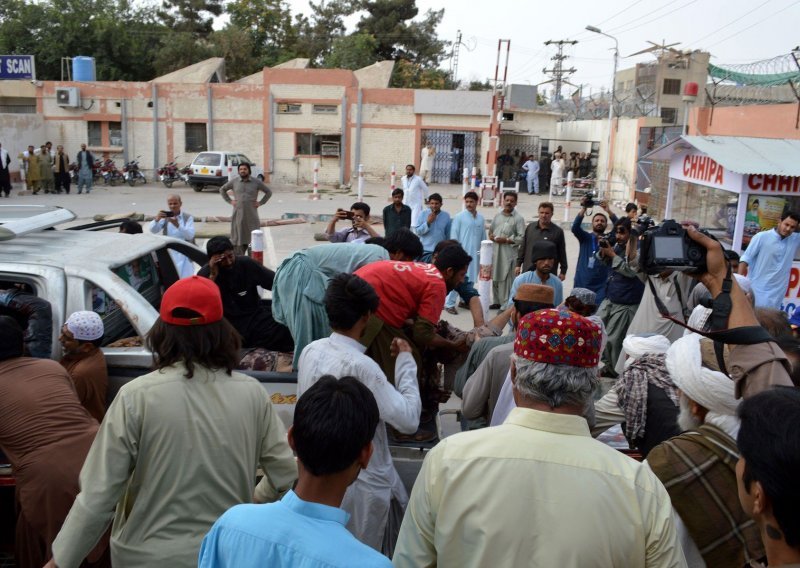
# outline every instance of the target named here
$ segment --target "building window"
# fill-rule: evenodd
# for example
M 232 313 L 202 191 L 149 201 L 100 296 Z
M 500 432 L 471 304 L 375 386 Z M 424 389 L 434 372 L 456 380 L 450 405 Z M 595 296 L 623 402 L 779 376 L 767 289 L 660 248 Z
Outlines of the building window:
M 311 111 L 315 114 L 338 114 L 338 105 L 326 104 L 314 104 Z
M 661 108 L 661 118 L 663 124 L 675 124 L 677 116 L 677 109 L 673 108 Z
M 514 119 L 514 113 L 510 112 L 503 112 L 502 115 L 502 121 L 513 121 Z
M 338 157 L 341 141 L 341 135 L 322 135 L 307 133 L 296 133 L 296 155 L 315 155 L 331 157 Z
M 679 95 L 681 87 L 681 79 L 664 79 L 663 86 L 663 94 L 668 95 Z
M 27 114 L 36 114 L 36 98 L 18 97 L 0 97 L 0 113 Z
M 101 122 L 97 121 L 89 121 L 87 124 L 87 145 L 90 146 L 97 147 L 102 146 L 102 133 Z
M 123 146 L 122 127 L 121 122 L 108 122 L 109 134 L 109 142 L 110 146 L 121 147 Z
M 277 103 L 277 112 L 280 114 L 300 114 L 302 108 L 300 103 Z
M 205 123 L 185 123 L 185 152 L 200 152 L 208 150 L 207 143 L 207 129 Z

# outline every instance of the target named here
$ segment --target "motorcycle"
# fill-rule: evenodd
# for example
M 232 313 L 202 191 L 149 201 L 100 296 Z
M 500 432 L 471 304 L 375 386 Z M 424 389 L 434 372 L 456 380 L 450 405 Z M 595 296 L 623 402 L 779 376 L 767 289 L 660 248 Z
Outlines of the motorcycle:
M 181 172 L 184 170 L 179 170 L 176 161 L 174 160 L 159 168 L 157 171 L 160 180 L 167 188 L 171 188 L 174 182 L 179 180 L 186 181 Z
M 128 185 L 132 187 L 140 180 L 145 185 L 147 182 L 146 178 L 139 168 L 138 160 L 142 157 L 138 156 L 133 160 L 129 161 L 123 168 L 123 176 Z
M 104 178 L 101 170 L 103 165 L 102 161 L 98 159 L 93 163 L 92 167 L 93 179 L 93 183 L 97 182 Z M 78 181 L 79 173 L 79 168 L 77 162 L 73 162 L 69 164 L 69 170 L 71 181 L 71 183 L 77 185 Z
M 101 164 L 100 171 L 105 184 L 113 186 L 119 181 L 120 182 L 124 180 L 123 174 L 117 167 L 114 161 L 110 159 L 107 159 Z

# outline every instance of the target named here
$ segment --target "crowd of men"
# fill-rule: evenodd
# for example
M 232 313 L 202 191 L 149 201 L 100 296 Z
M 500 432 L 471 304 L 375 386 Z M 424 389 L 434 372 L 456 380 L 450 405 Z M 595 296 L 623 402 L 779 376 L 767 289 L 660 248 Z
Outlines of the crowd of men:
M 714 239 L 689 226 L 687 235 L 706 253 L 706 272 L 691 278 L 679 272 L 644 273 L 638 238 L 649 226 L 633 203 L 619 219 L 603 201 L 585 231 L 586 201 L 571 226 L 580 246 L 571 293 L 563 293 L 568 266 L 564 231 L 552 222 L 553 204 L 540 202 L 537 218 L 527 225 L 516 209 L 517 193 L 505 192 L 501 210 L 489 221 L 479 213 L 476 193 L 465 193 L 462 211 L 450 217 L 442 200 L 410 166 L 382 214 L 385 232 L 380 236 L 363 201 L 335 212 L 325 231 L 330 242 L 293 253 L 273 271 L 243 254 L 252 212 L 272 196 L 245 172 L 221 191 L 234 206 L 244 206 L 234 238 L 214 237 L 206 243 L 208 262 L 195 274 L 189 258 L 173 255 L 179 279 L 163 293 L 157 321 L 144 339 L 154 358 L 154 371 L 124 385 L 106 408 L 107 375 L 101 349 L 104 323 L 93 311 L 72 313 L 61 328 L 62 364 L 32 355 L 21 319 L 0 314 L 0 446 L 14 467 L 18 490 L 17 555 L 18 566 L 393 566 L 746 566 L 800 565 L 800 495 L 795 488 L 800 469 L 800 393 L 795 382 L 797 350 L 789 320 L 775 315 L 776 287 L 785 287 L 789 272 L 777 273 L 797 248 L 799 216 L 789 211 L 772 233 L 756 236 L 738 266 Z M 299 391 L 292 425 L 286 433 L 263 386 L 239 371 L 243 348 L 292 353 Z M 410 496 L 393 462 L 389 444 L 432 441 L 439 404 L 453 390 L 462 398 L 463 432 L 440 441 L 428 452 Z M 148 227 L 151 232 L 194 241 L 194 221 L 174 194 Z M 492 319 L 487 321 L 475 287 L 481 242 L 488 237 L 493 243 Z M 617 424 L 642 462 L 593 439 Z M 443 312 L 458 313 L 459 298 L 472 316 L 472 328 L 462 331 L 441 318 Z M 0 290 L 0 305 L 11 306 L 26 289 Z M 600 387 L 600 376 L 616 378 L 609 391 Z M 272 290 L 272 302 L 262 300 L 258 288 Z
M 33 145 L 28 145 L 26 149 L 18 155 L 21 178 L 26 190 L 37 196 L 42 191 L 46 194 L 70 194 L 72 182 L 71 169 L 75 169 L 77 173 L 77 187 L 79 195 L 85 190 L 87 194 L 91 192 L 94 177 L 93 170 L 95 158 L 83 143 L 73 163 L 61 143 L 54 150 L 52 142 L 48 141 L 37 148 Z M 9 199 L 12 188 L 10 174 L 11 157 L 0 143 L 0 194 Z

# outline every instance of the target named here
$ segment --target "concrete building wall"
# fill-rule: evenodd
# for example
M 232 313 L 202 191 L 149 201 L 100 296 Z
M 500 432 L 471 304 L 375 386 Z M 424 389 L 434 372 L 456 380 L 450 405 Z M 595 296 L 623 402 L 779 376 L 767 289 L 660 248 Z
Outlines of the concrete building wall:
M 797 125 L 797 104 L 777 104 L 775 105 L 759 105 L 718 107 L 713 110 L 709 107 L 693 108 L 690 113 L 689 128 L 689 134 L 760 137 L 775 138 L 800 139 L 800 129 Z
M 11 159 L 10 172 L 13 180 L 19 180 L 20 163 L 17 156 L 27 149 L 27 145 L 32 144 L 37 147 L 47 141 L 47 134 L 44 120 L 42 116 L 33 114 L 5 114 L 0 114 L 0 145 L 8 152 Z

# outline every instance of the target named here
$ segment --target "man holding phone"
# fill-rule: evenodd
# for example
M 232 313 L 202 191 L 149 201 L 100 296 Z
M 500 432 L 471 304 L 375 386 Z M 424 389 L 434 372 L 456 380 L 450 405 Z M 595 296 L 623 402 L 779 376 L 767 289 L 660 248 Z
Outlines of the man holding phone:
M 351 206 L 350 211 L 346 211 L 340 208 L 334 213 L 325 231 L 330 242 L 337 243 L 356 243 L 363 244 L 368 238 L 381 236 L 371 227 L 369 220 L 370 208 L 366 203 L 360 202 L 356 202 Z M 351 220 L 352 226 L 338 231 L 334 228 L 338 220 Z
M 195 235 L 194 218 L 189 214 L 181 211 L 182 203 L 180 196 L 172 194 L 167 197 L 167 209 L 159 211 L 149 225 L 150 233 L 172 237 L 194 243 Z M 191 260 L 183 254 L 170 250 L 170 253 L 180 278 L 183 278 L 194 275 L 194 266 Z

